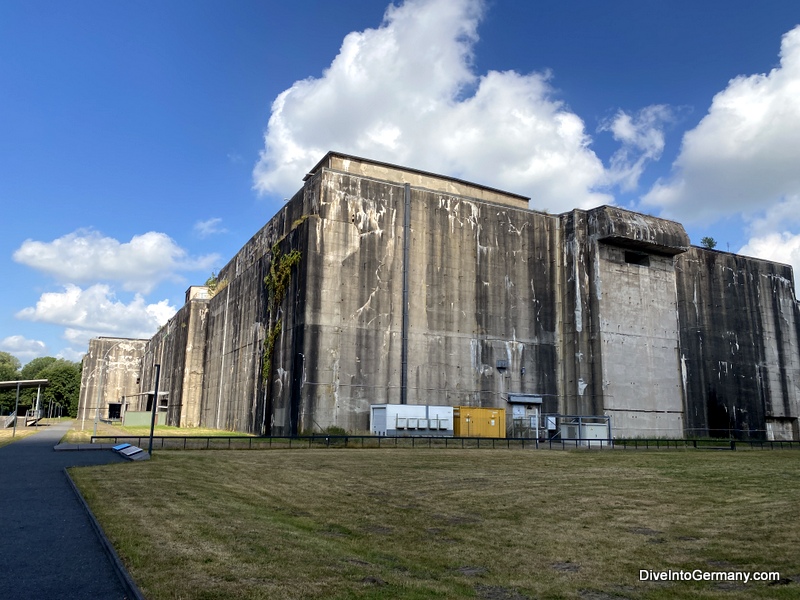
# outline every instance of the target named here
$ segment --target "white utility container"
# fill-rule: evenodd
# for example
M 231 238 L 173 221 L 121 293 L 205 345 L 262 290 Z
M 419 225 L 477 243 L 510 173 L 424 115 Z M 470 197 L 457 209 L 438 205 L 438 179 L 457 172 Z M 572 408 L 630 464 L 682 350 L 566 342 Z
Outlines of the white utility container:
M 561 423 L 560 428 L 561 438 L 565 440 L 580 440 L 584 446 L 588 440 L 605 440 L 609 441 L 609 434 L 608 425 L 604 423 L 584 423 L 580 424 L 574 423 Z
M 370 406 L 370 430 L 373 435 L 382 436 L 453 436 L 453 406 L 379 404 Z

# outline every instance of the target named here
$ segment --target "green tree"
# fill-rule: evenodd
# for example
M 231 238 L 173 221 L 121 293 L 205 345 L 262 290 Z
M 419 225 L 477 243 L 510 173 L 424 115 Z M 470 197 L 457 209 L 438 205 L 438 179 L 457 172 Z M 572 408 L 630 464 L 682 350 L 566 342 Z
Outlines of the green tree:
M 7 352 L 0 351 L 0 366 L 6 366 L 11 368 L 15 372 L 20 370 L 21 364 L 19 360 L 14 356 Z
M 21 379 L 20 368 L 20 361 L 12 355 L 6 352 L 0 352 L 0 381 L 12 381 Z M 0 390 L 0 414 L 8 414 L 13 411 L 16 399 L 16 389 L 10 389 L 8 390 Z
M 35 358 L 24 365 L 21 370 L 21 379 L 26 380 L 44 379 L 45 377 L 41 376 L 41 372 L 54 363 L 59 360 L 54 357 L 47 356 Z M 35 406 L 37 391 L 35 388 L 26 388 L 21 393 L 21 402 L 27 405 Z
M 716 240 L 712 237 L 706 236 L 701 239 L 701 245 L 706 248 L 709 249 L 713 249 L 715 248 L 717 244 Z
M 59 360 L 53 357 L 48 356 L 44 357 L 34 358 L 23 366 L 21 370 L 21 378 L 27 380 L 39 379 L 40 372 Z
M 62 413 L 74 417 L 78 415 L 78 399 L 81 389 L 81 364 L 59 358 L 54 358 L 50 356 L 46 356 L 41 359 L 33 359 L 38 362 L 27 372 L 31 379 L 48 379 L 47 387 L 42 389 L 42 408 L 47 409 L 51 404 L 61 407 Z M 34 402 L 36 397 L 36 390 L 32 390 Z M 23 374 L 26 368 L 22 368 Z
M 63 414 L 68 414 L 73 418 L 77 416 L 78 404 L 80 389 L 81 373 L 80 364 L 62 359 L 58 359 L 40 372 L 36 378 L 49 380 L 49 384 L 43 391 L 43 407 L 48 406 L 51 402 L 56 406 L 61 406 Z
M 47 379 L 50 383 L 42 389 L 42 409 L 47 410 L 51 404 L 62 407 L 62 414 L 76 416 L 79 397 L 81 377 L 81 364 L 53 357 L 41 357 L 33 359 L 20 369 L 20 362 L 8 353 L 0 352 L 0 380 L 24 380 Z M 16 389 L 0 391 L 0 412 L 7 414 L 14 410 L 16 399 Z M 27 388 L 20 393 L 20 406 L 35 407 L 37 389 Z

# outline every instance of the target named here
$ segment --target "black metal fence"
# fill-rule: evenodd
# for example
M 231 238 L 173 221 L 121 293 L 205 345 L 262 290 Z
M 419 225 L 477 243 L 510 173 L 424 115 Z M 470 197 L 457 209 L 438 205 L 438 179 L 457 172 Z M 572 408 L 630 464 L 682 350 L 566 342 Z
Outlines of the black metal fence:
M 529 449 L 640 450 L 723 450 L 752 449 L 770 450 L 781 449 L 800 449 L 800 441 L 754 441 L 695 439 L 620 439 L 611 441 L 600 439 L 572 439 L 540 440 L 528 438 L 444 437 L 426 436 L 383 437 L 356 435 L 314 435 L 295 437 L 272 436 L 260 437 L 236 436 L 153 436 L 153 449 L 176 450 L 216 449 L 245 450 L 331 448 L 422 448 L 463 449 Z M 129 443 L 141 447 L 149 442 L 149 436 L 129 435 L 92 436 L 91 443 Z

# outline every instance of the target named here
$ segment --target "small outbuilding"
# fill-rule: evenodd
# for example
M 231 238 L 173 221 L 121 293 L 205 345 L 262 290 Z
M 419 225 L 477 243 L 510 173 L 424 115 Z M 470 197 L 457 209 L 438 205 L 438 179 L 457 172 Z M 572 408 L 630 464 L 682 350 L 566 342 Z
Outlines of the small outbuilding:
M 370 430 L 373 435 L 382 436 L 453 436 L 453 418 L 454 408 L 449 406 L 388 404 L 371 405 L 370 416 Z
M 454 432 L 456 437 L 475 437 L 506 438 L 506 424 L 505 409 L 459 406 L 454 408 Z

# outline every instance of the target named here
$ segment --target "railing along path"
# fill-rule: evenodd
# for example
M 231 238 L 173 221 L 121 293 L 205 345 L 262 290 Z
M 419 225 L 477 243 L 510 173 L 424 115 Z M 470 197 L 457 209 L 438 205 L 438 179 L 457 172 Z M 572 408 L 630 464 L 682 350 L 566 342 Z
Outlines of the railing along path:
M 240 436 L 153 436 L 154 448 L 178 450 L 201 449 L 229 449 L 233 450 L 333 448 L 422 448 L 465 449 L 520 449 L 651 450 L 735 450 L 744 448 L 768 450 L 783 449 L 800 449 L 800 441 L 719 440 L 697 439 L 620 439 L 611 441 L 600 439 L 559 439 L 542 440 L 527 438 L 447 437 L 441 436 L 375 436 L 353 435 L 269 436 Z M 150 440 L 148 435 L 108 435 L 104 436 L 92 436 L 91 443 L 117 443 L 126 442 L 140 446 Z

